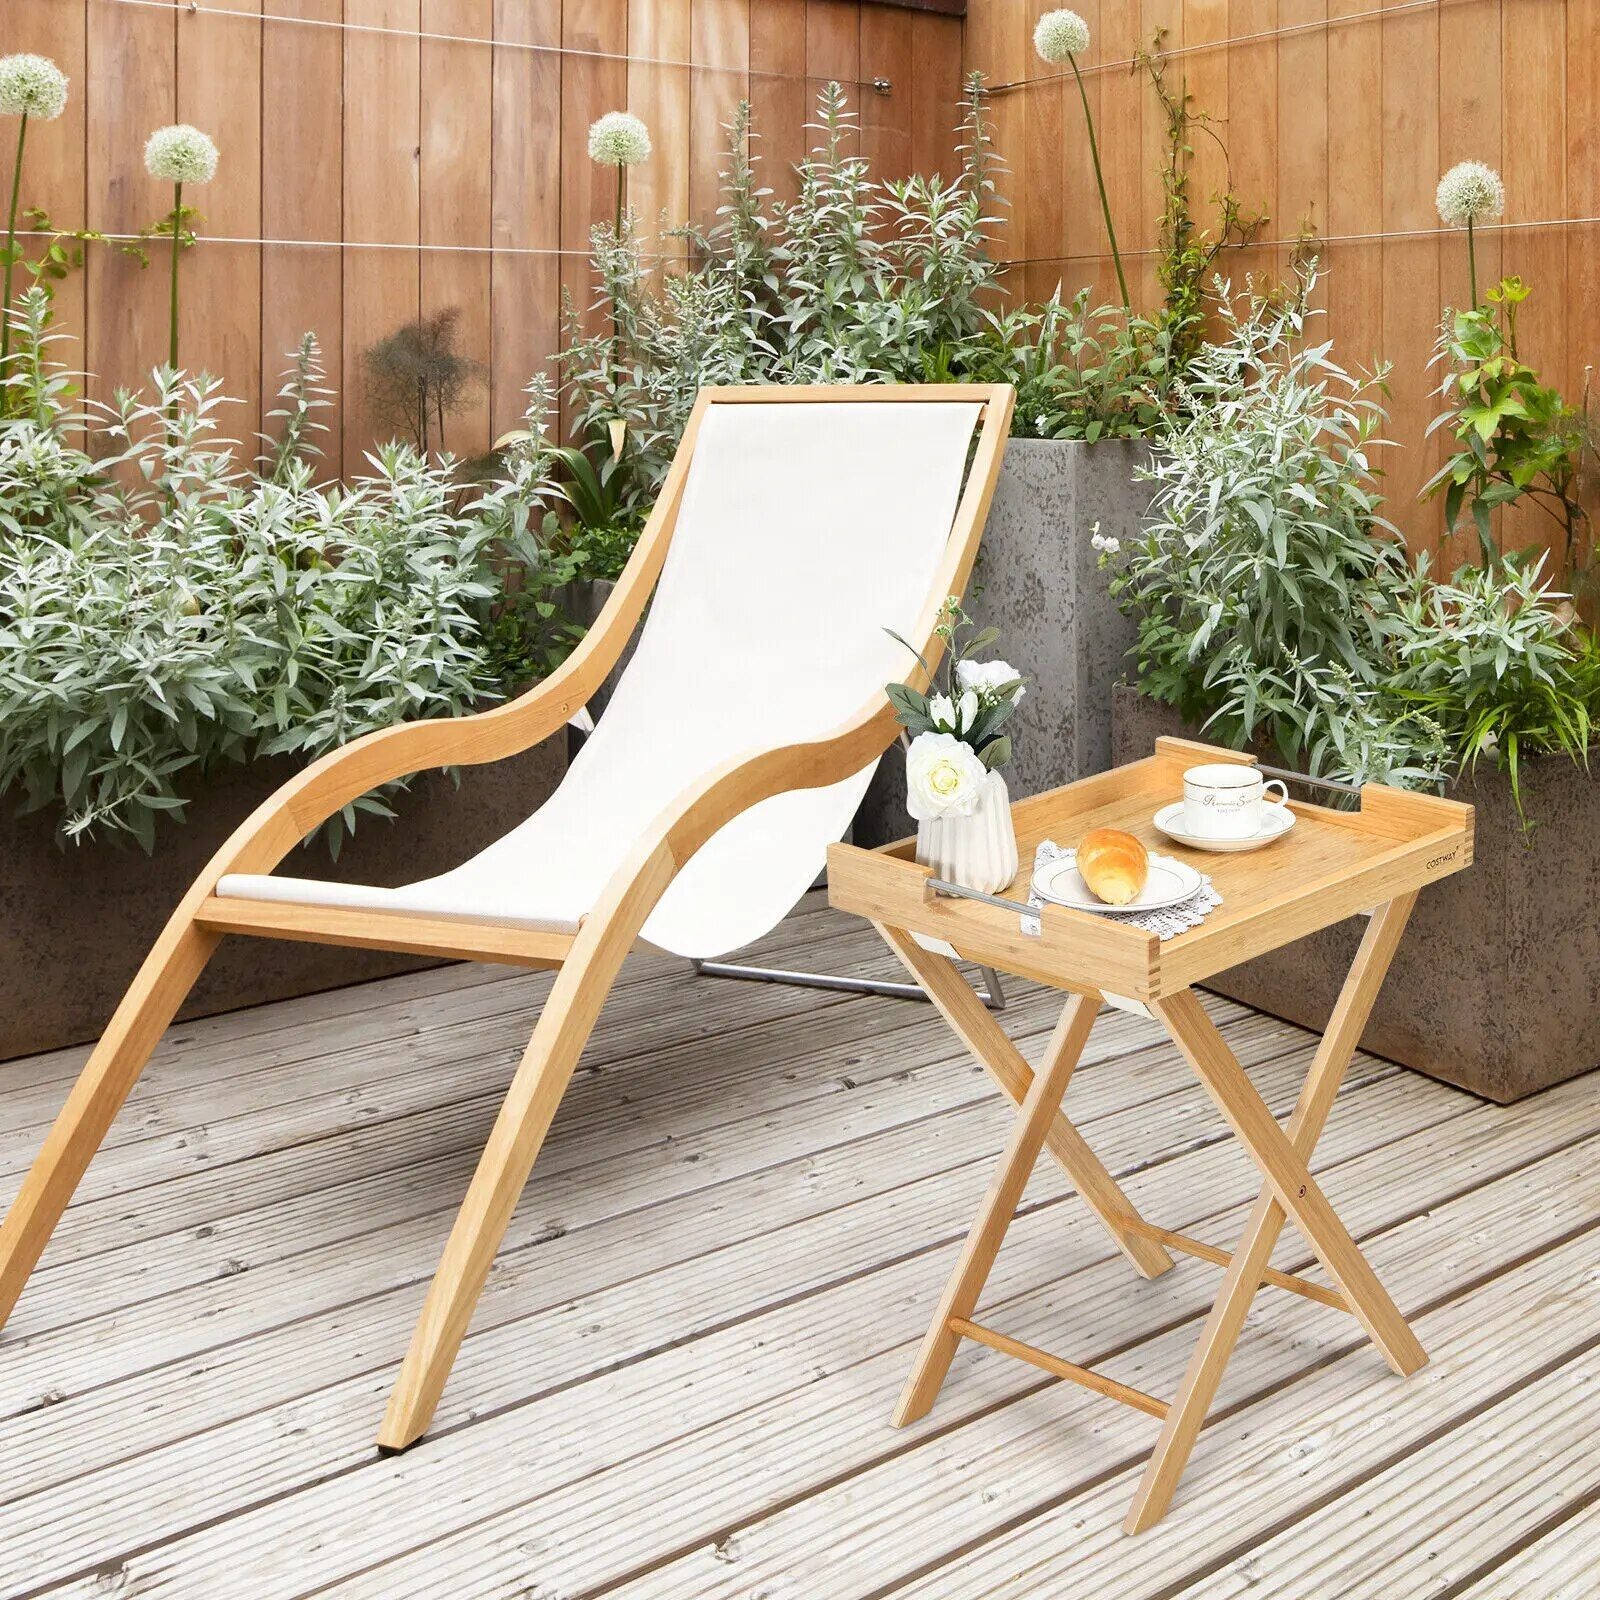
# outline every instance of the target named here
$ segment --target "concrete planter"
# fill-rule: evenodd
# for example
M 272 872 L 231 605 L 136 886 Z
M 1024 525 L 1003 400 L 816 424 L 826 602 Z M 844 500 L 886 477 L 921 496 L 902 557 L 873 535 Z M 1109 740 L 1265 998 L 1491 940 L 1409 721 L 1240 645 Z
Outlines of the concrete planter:
M 198 872 L 241 820 L 297 769 L 292 762 L 277 759 L 218 771 L 188 809 L 186 822 L 163 829 L 153 856 L 99 842 L 61 849 L 47 814 L 7 819 L 0 827 L 0 916 L 8 933 L 0 945 L 0 1059 L 57 1048 L 97 1037 L 165 921 Z M 459 789 L 442 773 L 421 777 L 394 802 L 396 821 L 363 817 L 335 864 L 320 841 L 292 853 L 282 869 L 295 875 L 395 885 L 446 870 L 484 847 L 531 813 L 553 790 L 565 771 L 565 741 L 554 739 L 512 760 L 461 770 Z M 247 938 L 225 938 L 179 1016 L 193 1018 L 439 964 L 425 957 Z
M 587 629 L 593 627 L 616 587 L 615 580 L 583 579 L 564 586 L 563 603 L 569 615 Z M 609 673 L 588 703 L 587 709 L 596 720 L 602 713 L 635 651 L 643 623 L 642 619 Z
M 1474 867 L 1423 891 L 1363 1039 L 1365 1049 L 1504 1104 L 1600 1066 L 1600 915 L 1600 784 L 1580 766 L 1557 756 L 1523 763 L 1523 804 L 1540 826 L 1525 840 L 1504 774 L 1485 766 L 1451 787 L 1450 796 L 1476 806 Z M 1231 969 L 1207 987 L 1301 1025 L 1322 1029 L 1366 923 L 1353 918 L 1278 952 Z M 1202 737 L 1168 708 L 1119 686 L 1115 703 L 1115 751 L 1118 762 L 1143 757 L 1160 733 Z
M 1030 795 L 1105 769 L 1111 764 L 1111 692 L 1135 636 L 1134 623 L 1117 612 L 1090 540 L 1097 523 L 1103 534 L 1127 540 L 1136 535 L 1150 504 L 1152 485 L 1134 476 L 1149 454 L 1145 443 L 1128 440 L 1082 441 L 1012 439 L 1008 444 L 967 604 L 969 615 L 1001 630 L 1000 653 L 1031 680 L 1012 722 L 1015 755 L 1004 771 L 1014 799 Z M 893 750 L 883 760 L 856 823 L 856 842 L 877 845 L 910 832 L 904 806 L 903 759 Z

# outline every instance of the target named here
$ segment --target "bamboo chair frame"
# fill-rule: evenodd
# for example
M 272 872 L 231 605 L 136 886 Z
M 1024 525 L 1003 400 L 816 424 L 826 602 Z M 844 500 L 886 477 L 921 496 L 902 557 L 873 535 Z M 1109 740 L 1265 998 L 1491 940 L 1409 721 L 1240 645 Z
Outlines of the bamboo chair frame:
M 557 977 L 499 1112 L 435 1274 L 378 1434 L 379 1449 L 398 1452 L 421 1438 L 432 1418 L 495 1253 L 613 980 L 652 909 L 680 869 L 722 825 L 761 801 L 788 790 L 828 786 L 864 769 L 892 743 L 898 731 L 891 706 L 877 693 L 832 734 L 724 763 L 674 799 L 641 837 L 574 934 L 390 911 L 218 897 L 214 890 L 225 873 L 270 873 L 304 837 L 350 802 L 390 780 L 438 767 L 488 763 L 522 752 L 565 726 L 600 686 L 630 638 L 659 577 L 674 532 L 702 420 L 711 405 L 814 402 L 967 402 L 981 406 L 977 442 L 942 560 L 911 636 L 933 668 L 943 651 L 934 630 L 945 596 L 964 591 L 972 569 L 1009 431 L 1015 392 L 1007 385 L 872 386 L 702 389 L 647 526 L 601 617 L 562 667 L 517 700 L 476 715 L 406 724 L 370 734 L 318 760 L 265 801 L 223 845 L 179 904 L 93 1050 L 0 1228 L 0 1328 L 4 1325 L 79 1181 L 168 1025 L 224 934 L 303 940 L 557 969 Z

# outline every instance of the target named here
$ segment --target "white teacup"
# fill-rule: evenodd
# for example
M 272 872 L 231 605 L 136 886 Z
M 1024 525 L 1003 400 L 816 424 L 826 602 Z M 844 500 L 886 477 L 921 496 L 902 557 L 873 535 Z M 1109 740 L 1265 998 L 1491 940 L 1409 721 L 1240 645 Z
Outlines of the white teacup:
M 1184 771 L 1184 830 L 1195 838 L 1237 840 L 1257 837 L 1265 825 L 1264 807 L 1269 804 L 1284 805 L 1289 797 L 1285 784 L 1277 780 L 1266 782 L 1254 767 L 1232 763 L 1213 763 L 1194 767 Z M 1272 789 L 1280 792 L 1269 796 Z

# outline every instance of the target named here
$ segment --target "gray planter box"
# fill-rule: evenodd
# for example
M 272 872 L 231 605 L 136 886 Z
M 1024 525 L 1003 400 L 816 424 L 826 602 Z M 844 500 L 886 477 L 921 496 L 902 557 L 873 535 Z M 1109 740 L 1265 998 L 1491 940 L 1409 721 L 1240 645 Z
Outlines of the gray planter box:
M 967 601 L 969 615 L 1002 631 L 998 651 L 1030 680 L 1012 724 L 1015 754 L 1004 775 L 1015 800 L 1106 769 L 1112 763 L 1111 692 L 1135 636 L 1134 624 L 1117 611 L 1090 541 L 1094 530 L 1126 540 L 1136 535 L 1150 504 L 1152 485 L 1134 477 L 1149 448 L 1139 440 L 1061 441 L 1012 439 L 1008 444 Z M 904 808 L 903 758 L 897 749 L 885 756 L 856 822 L 856 842 L 874 845 L 904 836 L 910 827 Z
M 0 1060 L 96 1039 L 169 915 L 209 858 L 247 814 L 298 769 L 286 759 L 218 770 L 187 810 L 186 821 L 162 829 L 154 856 L 100 842 L 60 848 L 50 816 L 42 813 L 0 822 L 0 914 L 8 933 L 0 945 Z M 397 820 L 362 817 L 335 864 L 320 840 L 293 852 L 280 869 L 292 875 L 396 885 L 446 870 L 500 837 L 547 799 L 565 772 L 565 741 L 553 739 L 511 760 L 461 770 L 459 789 L 441 772 L 420 777 L 393 802 Z M 224 939 L 179 1016 L 193 1018 L 442 963 L 427 957 L 235 936 Z
M 1600 1066 L 1600 914 L 1600 783 L 1579 765 L 1555 756 L 1523 763 L 1523 804 L 1540 825 L 1525 840 L 1504 775 L 1486 765 L 1451 787 L 1449 795 L 1476 807 L 1474 866 L 1423 890 L 1361 1043 L 1370 1051 L 1503 1104 Z M 1365 927 L 1364 919 L 1352 919 L 1209 980 L 1208 988 L 1299 1024 L 1321 1030 Z M 1146 756 L 1160 733 L 1205 738 L 1166 707 L 1119 686 L 1115 703 L 1115 749 L 1118 762 Z

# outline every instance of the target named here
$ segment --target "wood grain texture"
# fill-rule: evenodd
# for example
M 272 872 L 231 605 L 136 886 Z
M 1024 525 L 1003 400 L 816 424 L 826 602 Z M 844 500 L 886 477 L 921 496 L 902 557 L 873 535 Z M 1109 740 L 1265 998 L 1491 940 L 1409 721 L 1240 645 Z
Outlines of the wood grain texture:
M 1443 170 L 1461 159 L 1481 159 L 1504 172 L 1511 225 L 1478 233 L 1480 288 L 1513 271 L 1534 286 L 1524 313 L 1524 355 L 1578 404 L 1600 353 L 1600 225 L 1582 220 L 1600 216 L 1600 15 L 1593 0 L 1452 0 L 1439 6 L 1380 0 L 1137 0 L 1131 5 L 1079 5 L 1094 35 L 1085 63 L 1120 240 L 1140 305 L 1156 303 L 1155 247 L 1163 125 L 1149 87 L 1125 79 L 1130 37 L 1142 44 L 1163 28 L 1173 89 L 1185 87 L 1227 144 L 1228 159 L 1202 131 L 1190 164 L 1192 206 L 1203 224 L 1229 175 L 1244 205 L 1272 213 L 1260 245 L 1226 253 L 1217 265 L 1237 286 L 1249 272 L 1283 274 L 1291 241 L 1307 217 L 1324 240 L 1318 301 L 1338 357 L 1353 370 L 1392 362 L 1388 448 L 1380 453 L 1388 511 L 1415 550 L 1439 551 L 1446 564 L 1474 552 L 1476 539 L 1446 540 L 1440 501 L 1418 503 L 1415 493 L 1441 460 L 1441 441 L 1424 439 L 1437 406 L 1431 358 L 1443 308 L 1466 300 L 1466 246 L 1437 219 L 1433 191 Z M 1092 284 L 1103 299 L 1112 283 L 1074 95 L 1063 97 L 1060 76 L 1033 56 L 1026 35 L 1040 7 L 1013 0 L 972 0 L 966 24 L 964 62 L 1005 87 L 994 102 L 997 140 L 1010 165 L 1007 254 L 1030 260 L 1008 283 L 1013 296 Z M 1540 511 L 1519 511 L 1501 531 L 1509 548 L 1550 546 L 1557 526 Z M 1060 190 L 1050 189 L 1058 157 Z
M 656 154 L 628 177 L 630 200 L 649 230 L 713 216 L 727 121 L 741 98 L 751 98 L 764 182 L 781 198 L 793 195 L 792 163 L 804 156 L 815 89 L 825 77 L 841 78 L 890 173 L 951 167 L 963 24 L 960 18 L 848 0 L 387 0 L 224 0 L 198 8 L 116 4 L 116 0 L 5 0 L 6 49 L 37 50 L 59 61 L 73 85 L 66 116 L 31 129 L 24 204 L 43 204 L 60 224 L 133 232 L 166 213 L 171 191 L 145 177 L 139 155 L 149 130 L 182 117 L 208 128 L 223 149 L 217 181 L 187 197 L 203 214 L 200 233 L 264 243 L 204 243 L 184 259 L 183 360 L 214 371 L 237 401 L 225 424 L 252 449 L 301 334 L 314 331 L 337 399 L 325 469 L 359 468 L 377 433 L 363 393 L 362 351 L 421 312 L 459 308 L 462 351 L 486 367 L 485 380 L 445 431 L 454 452 L 475 456 L 522 417 L 525 386 L 559 348 L 561 284 L 588 303 L 588 226 L 612 213 L 613 183 L 586 158 L 587 124 L 604 109 L 632 108 L 651 127 Z M 63 360 L 92 374 L 94 395 L 141 382 L 166 352 L 166 246 L 154 246 L 148 271 L 101 246 L 56 296 Z M 859 89 L 864 9 L 870 50 L 896 86 L 888 100 L 864 108 Z

